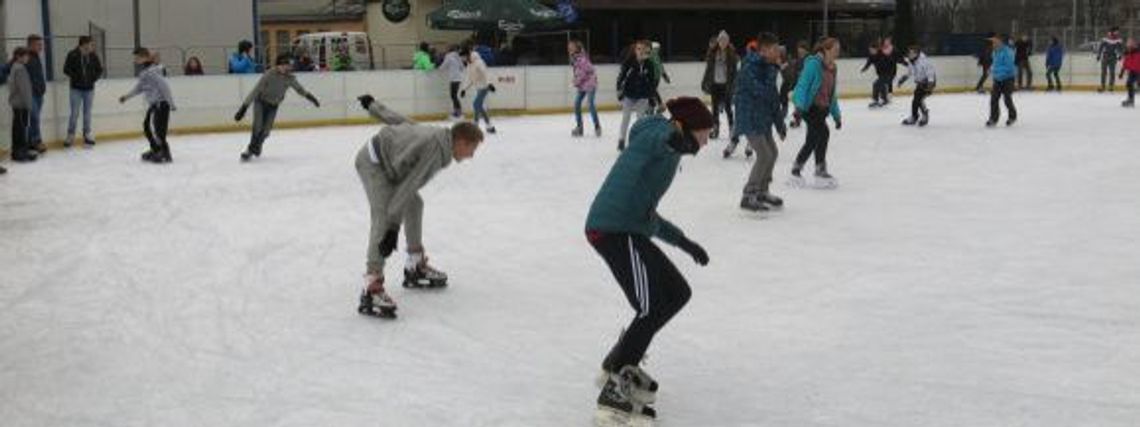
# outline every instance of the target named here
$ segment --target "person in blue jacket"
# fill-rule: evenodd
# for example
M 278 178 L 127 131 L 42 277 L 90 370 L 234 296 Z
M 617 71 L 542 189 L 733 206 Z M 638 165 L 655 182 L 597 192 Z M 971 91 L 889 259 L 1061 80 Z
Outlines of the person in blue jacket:
M 791 182 L 792 186 L 803 186 L 805 182 L 800 173 L 808 159 L 814 155 L 815 159 L 815 185 L 825 188 L 831 188 L 837 185 L 835 178 L 828 172 L 826 158 L 830 134 L 826 120 L 829 114 L 834 121 L 836 130 L 840 130 L 842 126 L 841 114 L 838 102 L 837 71 L 836 61 L 840 52 L 840 42 L 834 38 L 825 38 L 815 46 L 815 54 L 805 59 L 804 68 L 794 90 L 793 99 L 797 117 L 803 117 L 807 124 L 807 130 L 805 144 L 799 152 L 793 166 Z
M 666 105 L 671 117 L 653 115 L 637 121 L 631 130 L 629 147 L 619 155 L 592 204 L 586 222 L 586 235 L 589 242 L 607 264 L 637 314 L 602 363 L 604 384 L 598 399 L 598 416 L 627 421 L 632 417 L 653 418 L 656 412 L 648 405 L 654 402 L 657 384 L 639 365 L 653 337 L 689 300 L 691 291 L 684 277 L 651 239 L 656 237 L 688 253 L 702 266 L 709 262 L 709 256 L 702 247 L 688 238 L 681 229 L 658 214 L 657 206 L 671 185 L 683 155 L 694 155 L 707 143 L 714 125 L 713 116 L 700 99 L 689 97 L 670 100 Z
M 1017 120 L 1017 111 L 1012 98 L 1017 70 L 1014 59 L 1014 51 L 1006 42 L 1008 36 L 1002 35 L 989 39 L 994 46 L 992 71 L 993 85 L 990 103 L 990 117 L 986 124 L 987 127 L 995 127 L 1000 117 L 999 101 L 1003 99 L 1008 113 L 1007 126 L 1012 126 Z
M 238 51 L 232 54 L 229 60 L 229 73 L 234 74 L 252 74 L 257 72 L 256 65 L 250 53 L 254 44 L 247 40 L 241 40 L 238 45 Z
M 1064 49 L 1057 37 L 1052 37 L 1051 43 L 1047 51 L 1046 60 L 1046 67 L 1047 71 L 1046 75 L 1048 82 L 1048 87 L 1045 91 L 1054 91 L 1061 92 L 1062 88 L 1061 81 L 1059 77 L 1059 72 L 1063 63 L 1064 53 Z
M 780 74 L 779 60 L 781 53 L 776 35 L 765 32 L 758 35 L 755 51 L 750 48 L 743 60 L 743 65 L 737 76 L 733 102 L 736 107 L 737 121 L 731 132 L 734 141 L 742 135 L 746 137 L 750 146 L 758 154 L 747 183 L 744 188 L 740 208 L 754 212 L 764 212 L 783 207 L 783 200 L 770 192 L 770 185 L 778 153 L 776 142 L 772 134 L 774 127 L 781 140 L 785 139 L 787 131 L 783 120 L 784 114 L 775 78 Z M 723 154 L 726 158 L 731 155 L 736 144 L 731 142 Z

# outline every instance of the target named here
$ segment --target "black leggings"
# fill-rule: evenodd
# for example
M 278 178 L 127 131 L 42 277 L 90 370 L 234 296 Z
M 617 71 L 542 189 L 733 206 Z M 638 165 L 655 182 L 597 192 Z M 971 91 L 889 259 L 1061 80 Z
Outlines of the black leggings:
M 982 70 L 982 74 L 978 81 L 974 91 L 982 91 L 984 87 L 985 83 L 989 78 L 990 74 L 990 65 L 981 66 Z
M 461 82 L 450 82 L 450 96 L 453 106 L 453 114 L 457 115 L 461 113 L 462 109 L 458 95 L 460 90 Z
M 588 230 L 587 236 L 590 243 L 607 264 L 636 314 L 632 321 L 604 360 L 603 369 L 610 372 L 616 372 L 628 365 L 636 366 L 642 359 L 656 333 L 666 325 L 686 304 L 691 296 L 691 291 L 685 279 L 659 248 L 645 236 L 620 233 L 604 233 Z
M 873 84 L 873 100 L 875 101 L 884 103 L 888 101 L 888 96 L 889 88 L 892 82 L 889 76 L 879 76 Z
M 1048 82 L 1048 87 L 1051 89 L 1055 88 L 1058 91 L 1062 89 L 1061 80 L 1059 74 L 1060 67 L 1048 67 L 1046 75 Z
M 145 134 L 150 144 L 151 151 L 156 152 L 169 149 L 166 139 L 170 113 L 170 105 L 166 102 L 159 102 L 161 103 L 151 105 L 148 109 L 143 124 Z
M 804 116 L 804 119 L 807 125 L 807 130 L 805 143 L 799 152 L 796 158 L 796 166 L 805 164 L 809 158 L 814 154 L 816 165 L 826 165 L 826 156 L 828 147 L 830 132 L 826 120 L 829 113 L 827 108 L 812 106 Z
M 11 127 L 11 156 L 12 160 L 23 160 L 27 158 L 30 151 L 28 131 L 30 118 L 30 109 L 12 109 L 13 117 Z
M 734 123 L 734 115 L 732 107 L 731 94 L 729 93 L 727 84 L 712 84 L 710 89 L 712 100 L 714 121 L 716 128 L 719 128 L 720 119 L 720 114 L 722 110 L 726 113 L 727 118 L 730 128 Z
M 997 122 L 1000 118 L 1000 114 L 999 101 L 1004 97 L 1004 102 L 1008 111 L 1009 119 L 1017 120 L 1017 111 L 1012 98 L 1012 94 L 1014 90 L 1015 81 L 1012 79 L 1002 81 L 995 81 L 993 85 L 993 89 L 991 93 L 990 112 L 990 122 Z
M 924 116 L 929 116 L 929 112 L 925 103 L 926 98 L 932 94 L 934 87 L 934 83 L 927 83 L 916 83 L 916 89 L 915 89 L 911 108 L 912 112 L 911 117 L 918 120 L 920 112 Z

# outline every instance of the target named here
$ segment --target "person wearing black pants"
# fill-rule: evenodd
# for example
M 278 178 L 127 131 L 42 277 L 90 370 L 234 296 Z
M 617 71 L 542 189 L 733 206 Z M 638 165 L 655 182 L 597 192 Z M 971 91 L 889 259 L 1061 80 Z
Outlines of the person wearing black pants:
M 990 117 L 988 125 L 994 127 L 1000 118 L 1001 114 L 999 102 L 1004 99 L 1004 103 L 1008 112 L 1008 118 L 1007 125 L 1017 121 L 1017 111 L 1012 98 L 1013 91 L 1015 90 L 1015 81 L 1012 79 L 1001 81 L 995 81 L 991 95 L 990 106 Z
M 119 98 L 119 103 L 124 103 L 129 99 L 140 94 L 145 95 L 148 107 L 143 126 L 145 134 L 150 144 L 150 149 L 141 156 L 142 160 L 155 163 L 168 163 L 172 161 L 171 151 L 166 139 L 170 113 L 176 109 L 170 88 L 164 77 L 164 68 L 160 65 L 153 62 L 153 58 L 147 48 L 135 48 L 134 56 L 135 64 L 145 69 L 139 73 L 137 85 L 127 94 Z
M 158 163 L 164 161 L 168 162 L 171 161 L 168 145 L 166 139 L 171 109 L 170 104 L 164 101 L 156 104 L 152 104 L 148 109 L 143 123 L 144 133 L 149 142 L 151 153 L 160 153 L 161 157 L 161 161 L 157 160 L 145 159 Z
M 988 42 L 986 42 L 978 54 L 978 67 L 981 68 L 982 73 L 975 87 L 975 92 L 981 94 L 985 94 L 984 86 L 990 75 L 990 70 L 993 62 L 992 53 L 992 45 Z
M 1016 54 L 1015 54 L 1017 70 L 1017 86 L 1019 89 L 1032 90 L 1033 86 L 1033 74 L 1030 62 L 1030 57 L 1032 53 L 1033 46 L 1027 35 L 1022 35 L 1021 39 L 1015 43 Z
M 592 203 L 586 222 L 585 233 L 588 241 L 606 263 L 635 313 L 634 318 L 603 361 L 602 390 L 597 400 L 598 416 L 627 421 L 632 417 L 654 418 L 655 412 L 650 405 L 654 402 L 658 384 L 638 366 L 655 335 L 686 305 L 692 295 L 689 286 L 678 270 L 650 239 L 657 238 L 686 252 L 700 265 L 708 265 L 709 254 L 678 227 L 661 216 L 656 210 L 660 200 L 670 188 L 683 155 L 694 155 L 707 143 L 714 124 L 712 114 L 699 98 L 684 97 L 671 100 L 666 104 L 671 118 L 655 115 L 639 120 L 630 133 L 630 145 L 619 156 Z
M 801 168 L 814 154 L 815 162 L 818 168 L 824 168 L 826 164 L 826 158 L 830 136 L 830 131 L 826 122 L 829 112 L 825 107 L 813 106 L 802 116 L 807 125 L 807 130 L 805 143 L 799 152 L 796 158 L 795 165 Z M 793 174 L 798 174 L 798 169 L 793 172 Z
M 26 67 L 31 53 L 26 48 L 16 48 L 10 64 L 8 82 L 9 89 L 8 102 L 12 112 L 11 133 L 11 159 L 16 162 L 28 162 L 36 160 L 39 154 L 31 144 L 29 133 L 31 117 L 31 110 L 34 106 L 33 85 Z
M 1008 111 L 1007 127 L 1013 125 L 1017 120 L 1017 111 L 1012 99 L 1012 94 L 1015 89 L 1017 69 L 1014 59 L 1015 55 L 1012 48 L 1006 43 L 1004 36 L 998 36 L 991 39 L 994 47 L 993 65 L 992 69 L 993 79 L 993 87 L 991 92 L 990 117 L 986 124 L 988 128 L 996 125 L 1000 117 L 999 101 L 1003 98 Z

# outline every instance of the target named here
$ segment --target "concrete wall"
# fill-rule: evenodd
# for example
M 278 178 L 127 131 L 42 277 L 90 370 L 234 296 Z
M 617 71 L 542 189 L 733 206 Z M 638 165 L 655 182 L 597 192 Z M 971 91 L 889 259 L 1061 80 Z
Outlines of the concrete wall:
M 408 70 L 384 70 L 340 73 L 303 73 L 298 75 L 302 84 L 322 100 L 322 109 L 314 108 L 295 94 L 287 97 L 278 117 L 281 124 L 329 124 L 360 122 L 367 118 L 354 99 L 360 94 L 371 93 L 396 110 L 412 115 L 442 117 L 450 108 L 446 80 L 437 72 L 423 72 Z M 170 81 L 179 109 L 172 114 L 171 125 L 172 131 L 237 130 L 232 117 L 244 96 L 256 83 L 258 76 L 217 75 L 196 77 L 172 77 Z M 571 107 L 575 93 L 571 85 L 571 72 L 568 66 L 491 67 L 492 79 L 499 91 L 488 98 L 491 110 L 521 110 L 529 112 L 549 112 Z M 102 80 L 96 89 L 94 126 L 97 136 L 138 136 L 146 107 L 141 100 L 133 100 L 122 106 L 116 99 L 134 85 L 133 79 Z M 978 76 L 973 57 L 940 57 L 933 59 L 939 72 L 939 91 L 972 89 Z M 44 111 L 43 131 L 46 141 L 61 141 L 66 133 L 68 87 L 64 84 L 56 84 L 50 87 Z M 700 95 L 699 85 L 704 65 L 700 63 L 674 63 L 666 65 L 674 84 L 661 86 L 662 95 L 667 98 L 682 95 Z M 859 73 L 863 60 L 852 59 L 840 61 L 839 93 L 843 96 L 868 96 L 874 72 Z M 1093 56 L 1068 57 L 1062 78 L 1066 84 L 1090 87 L 1099 83 L 1099 72 Z M 598 103 L 606 108 L 616 106 L 615 82 L 618 69 L 616 65 L 598 66 L 599 86 Z M 6 149 L 10 142 L 7 130 L 11 120 L 11 113 L 5 102 L 0 109 L 0 148 Z M 1038 70 L 1037 84 L 1044 84 L 1043 70 Z M 0 99 L 6 99 L 7 86 L 0 88 Z M 465 108 L 469 113 L 472 97 L 469 93 Z
M 140 29 L 142 45 L 158 49 L 168 67 L 181 69 L 182 57 L 199 56 L 210 71 L 224 71 L 226 48 L 233 49 L 241 38 L 253 40 L 252 0 L 145 0 L 140 2 Z M 131 60 L 134 38 L 132 0 L 50 0 L 51 32 L 58 37 L 87 35 L 90 21 L 107 30 L 107 52 L 105 60 L 111 76 L 133 76 Z M 4 36 L 10 39 L 7 44 L 8 51 L 21 44 L 20 39 L 31 33 L 44 34 L 41 19 L 41 0 L 5 0 Z M 75 38 L 62 38 L 55 41 L 53 58 L 56 75 L 61 76 L 64 57 L 77 44 Z

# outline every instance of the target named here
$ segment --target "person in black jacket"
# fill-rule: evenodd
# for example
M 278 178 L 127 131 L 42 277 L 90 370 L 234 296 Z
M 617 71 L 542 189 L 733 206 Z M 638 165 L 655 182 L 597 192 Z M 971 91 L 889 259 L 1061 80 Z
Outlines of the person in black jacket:
M 873 85 L 873 101 L 870 105 L 871 108 L 876 108 L 888 105 L 890 102 L 889 92 L 893 81 L 893 76 L 897 74 L 896 66 L 896 59 L 886 54 L 883 49 L 882 43 L 876 42 L 870 46 L 870 55 L 861 71 L 864 72 L 869 68 L 874 66 L 877 77 Z
M 978 67 L 982 69 L 982 74 L 975 87 L 975 91 L 980 94 L 986 94 L 984 86 L 989 77 L 991 67 L 993 63 L 992 50 L 993 48 L 991 43 L 988 40 L 982 43 L 982 47 L 977 55 L 978 61 Z M 987 38 L 992 38 L 993 34 L 991 33 Z
M 44 46 L 43 38 L 37 34 L 31 34 L 26 39 L 26 47 L 29 51 L 29 59 L 26 65 L 27 70 L 32 82 L 34 104 L 30 110 L 28 131 L 27 135 L 30 147 L 41 153 L 46 152 L 46 147 L 43 143 L 40 128 L 40 116 L 46 91 L 46 83 L 44 67 L 40 59 Z
M 94 146 L 95 142 L 91 132 L 91 114 L 95 82 L 102 77 L 104 70 L 99 58 L 96 54 L 93 39 L 88 36 L 81 36 L 77 47 L 68 54 L 64 66 L 64 73 L 70 78 L 70 111 L 67 136 L 64 142 L 65 147 L 70 147 L 73 143 L 75 138 L 77 121 L 82 105 L 83 123 L 83 136 L 84 144 L 88 147 Z
M 629 128 L 631 115 L 636 112 L 639 119 L 652 113 L 650 99 L 655 95 L 654 84 L 653 66 L 649 61 L 651 45 L 647 40 L 640 40 L 635 43 L 630 55 L 622 65 L 617 80 L 617 88 L 618 98 L 622 105 L 623 117 L 618 146 L 619 151 L 625 150 L 627 133 Z
M 1032 43 L 1027 35 L 1022 35 L 1020 39 L 1015 43 L 1015 62 L 1017 69 L 1017 85 L 1019 89 L 1027 89 L 1031 90 L 1033 85 L 1033 76 L 1029 58 L 1032 53 Z

